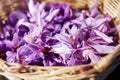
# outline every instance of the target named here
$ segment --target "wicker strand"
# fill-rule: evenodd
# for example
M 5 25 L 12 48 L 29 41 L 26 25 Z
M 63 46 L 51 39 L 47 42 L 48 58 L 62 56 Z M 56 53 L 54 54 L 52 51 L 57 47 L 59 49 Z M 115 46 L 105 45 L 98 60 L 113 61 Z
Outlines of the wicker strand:
M 116 24 L 120 24 L 120 0 L 104 0 L 104 13 L 106 13 L 110 15 L 111 17 L 117 19 L 114 21 Z

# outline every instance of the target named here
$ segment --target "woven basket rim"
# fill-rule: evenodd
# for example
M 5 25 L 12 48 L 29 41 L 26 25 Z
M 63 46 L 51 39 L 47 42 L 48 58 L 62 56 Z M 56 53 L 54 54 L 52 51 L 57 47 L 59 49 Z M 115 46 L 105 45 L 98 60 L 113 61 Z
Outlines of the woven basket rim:
M 6 61 L 5 63 L 2 59 L 0 63 L 4 65 L 0 65 L 0 68 L 3 68 L 4 71 L 5 69 L 5 72 L 2 72 L 0 74 L 5 75 L 5 76 L 8 75 L 14 76 L 16 79 L 19 75 L 20 78 L 33 80 L 39 80 L 39 79 L 35 77 L 41 77 L 41 80 L 48 79 L 52 80 L 61 79 L 65 79 L 72 80 L 81 79 L 85 78 L 90 77 L 90 78 L 95 76 L 98 74 L 90 74 L 92 75 L 88 74 L 90 75 L 79 74 L 71 75 L 71 74 L 76 72 L 72 70 L 74 70 L 79 67 L 77 66 L 70 66 L 72 67 L 64 66 L 48 66 L 50 67 L 46 66 L 31 66 L 33 65 L 29 66 L 30 65 L 26 66 L 26 67 L 32 70 L 33 69 L 37 70 L 37 72 L 29 73 L 10 73 L 7 71 L 6 70 L 7 66 L 6 65 Z M 120 20 L 118 19 L 120 17 L 120 15 L 118 13 L 114 13 L 114 15 L 110 10 L 110 12 L 105 10 L 107 10 L 107 9 L 103 7 L 107 7 L 108 8 L 107 6 L 109 5 L 111 9 L 111 5 L 112 6 L 110 1 L 115 1 L 113 0 L 99 0 L 99 8 L 102 9 L 103 9 L 103 13 L 106 14 L 110 14 L 110 15 L 114 20 L 115 25 L 116 25 L 120 24 Z M 96 0 L 84 0 L 83 2 L 85 3 L 85 5 L 81 5 L 81 9 L 83 7 L 88 7 Z M 115 54 L 115 56 L 116 57 L 117 56 L 120 54 L 116 54 L 116 53 L 120 52 L 120 48 L 119 47 L 118 51 L 113 52 L 114 54 L 110 55 L 107 55 L 112 58 L 110 59 L 113 59 L 114 57 L 112 57 Z M 95 67 L 97 69 L 101 69 L 101 65 L 100 65 L 101 63 L 103 65 L 102 62 L 100 62 L 100 59 L 97 64 Z M 104 57 L 106 58 L 102 58 L 101 61 L 105 61 L 104 59 L 106 59 L 109 57 Z M 54 0 L 44 0 L 47 1 L 56 1 Z M 63 0 L 59 0 L 56 2 L 61 1 L 63 2 Z M 99 72 L 105 71 L 103 69 Z M 72 7 L 75 8 L 79 6 L 77 6 Z M 6 17 L 1 18 L 4 19 L 6 19 Z M 31 77 L 31 74 L 33 78 L 31 79 L 30 75 Z M 65 0 L 69 2 L 70 0 Z M 55 76 L 58 74 L 60 76 Z M 81 1 L 79 0 L 74 0 L 77 1 Z M 108 67 L 109 65 L 110 64 L 106 65 Z M 118 38 L 119 36 L 120 34 L 118 34 Z M 84 2 L 85 1 L 87 1 L 89 2 L 85 2 Z M 72 4 L 69 5 L 73 6 Z M 14 10 L 12 7 L 11 10 L 12 8 L 14 12 Z M 73 1 L 71 0 L 71 1 L 72 3 Z M 119 5 L 117 4 L 116 4 L 117 6 Z M 106 67 L 104 68 L 105 70 L 106 68 Z M 53 71 L 52 73 L 50 72 Z M 116 17 L 118 16 L 118 18 Z M 105 4 L 106 3 L 108 4 Z M 120 10 L 120 7 L 119 8 Z M 100 64 L 99 64 L 98 63 L 100 63 Z M 1 69 L 0 70 L 1 72 Z M 55 71 L 57 72 L 54 72 Z

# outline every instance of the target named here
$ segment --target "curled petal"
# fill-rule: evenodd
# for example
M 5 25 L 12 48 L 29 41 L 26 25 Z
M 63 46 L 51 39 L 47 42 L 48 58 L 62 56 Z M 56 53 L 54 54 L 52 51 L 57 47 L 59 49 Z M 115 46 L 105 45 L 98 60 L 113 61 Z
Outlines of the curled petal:
M 114 51 L 115 47 L 116 46 L 112 46 L 102 45 L 92 45 L 92 46 L 96 51 L 97 49 L 97 52 L 101 53 L 99 54 L 103 54 L 112 53 Z
M 114 41 L 110 38 L 112 37 L 109 37 L 105 34 L 97 30 L 95 30 L 96 34 L 102 38 L 104 40 L 109 43 L 112 43 Z

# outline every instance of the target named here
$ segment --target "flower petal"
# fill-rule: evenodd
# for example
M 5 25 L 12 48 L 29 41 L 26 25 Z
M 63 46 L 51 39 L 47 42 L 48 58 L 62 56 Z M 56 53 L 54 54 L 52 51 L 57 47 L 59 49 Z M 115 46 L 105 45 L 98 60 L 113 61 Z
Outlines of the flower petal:
M 106 42 L 111 43 L 113 42 L 113 40 L 105 34 L 97 30 L 95 30 L 96 34 L 106 41 Z
M 112 53 L 114 51 L 115 47 L 116 46 L 112 46 L 102 45 L 92 45 L 92 46 L 96 51 L 97 49 L 97 53 L 98 52 L 101 54 Z

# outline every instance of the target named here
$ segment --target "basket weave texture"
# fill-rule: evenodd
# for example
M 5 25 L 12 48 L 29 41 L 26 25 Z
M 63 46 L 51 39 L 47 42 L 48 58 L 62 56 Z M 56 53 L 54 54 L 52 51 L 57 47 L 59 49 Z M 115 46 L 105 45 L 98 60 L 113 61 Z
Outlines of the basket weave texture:
M 7 66 L 5 61 L 1 60 L 0 63 L 0 74 L 4 75 L 6 76 L 12 80 L 23 80 L 21 79 L 28 80 L 76 80 L 80 79 L 89 78 L 89 80 L 95 80 L 95 78 L 94 77 L 99 74 L 95 74 L 97 73 L 91 74 L 82 74 L 80 73 L 78 74 L 74 71 L 78 68 L 82 66 L 78 66 L 67 67 L 59 66 L 47 67 L 37 66 L 24 66 L 31 70 L 35 70 L 35 72 L 29 73 L 12 73 L 6 70 L 8 66 Z M 98 0 L 98 6 L 102 13 L 110 15 L 113 19 L 115 25 L 119 25 L 116 27 L 120 28 L 119 23 L 120 25 L 120 0 Z M 7 19 L 7 15 L 12 11 L 17 10 L 15 9 L 21 8 L 25 9 L 24 4 L 24 0 L 1 0 L 0 5 L 0 18 L 1 22 Z M 120 48 L 119 48 L 112 53 L 106 56 L 101 59 L 95 64 L 93 68 L 94 68 L 99 71 L 98 72 L 102 73 L 104 71 L 110 66 L 112 66 L 113 65 L 109 65 L 113 62 L 113 59 L 120 55 Z M 95 0 L 37 0 L 41 2 L 45 1 L 49 2 L 47 1 L 54 2 L 52 1 L 61 2 L 65 2 L 69 3 L 71 7 L 76 9 L 77 8 L 83 8 L 90 7 L 93 2 L 94 4 Z M 118 37 L 119 37 L 118 41 L 120 44 L 120 32 L 118 32 Z M 2 24 L 1 25 L 2 27 Z

